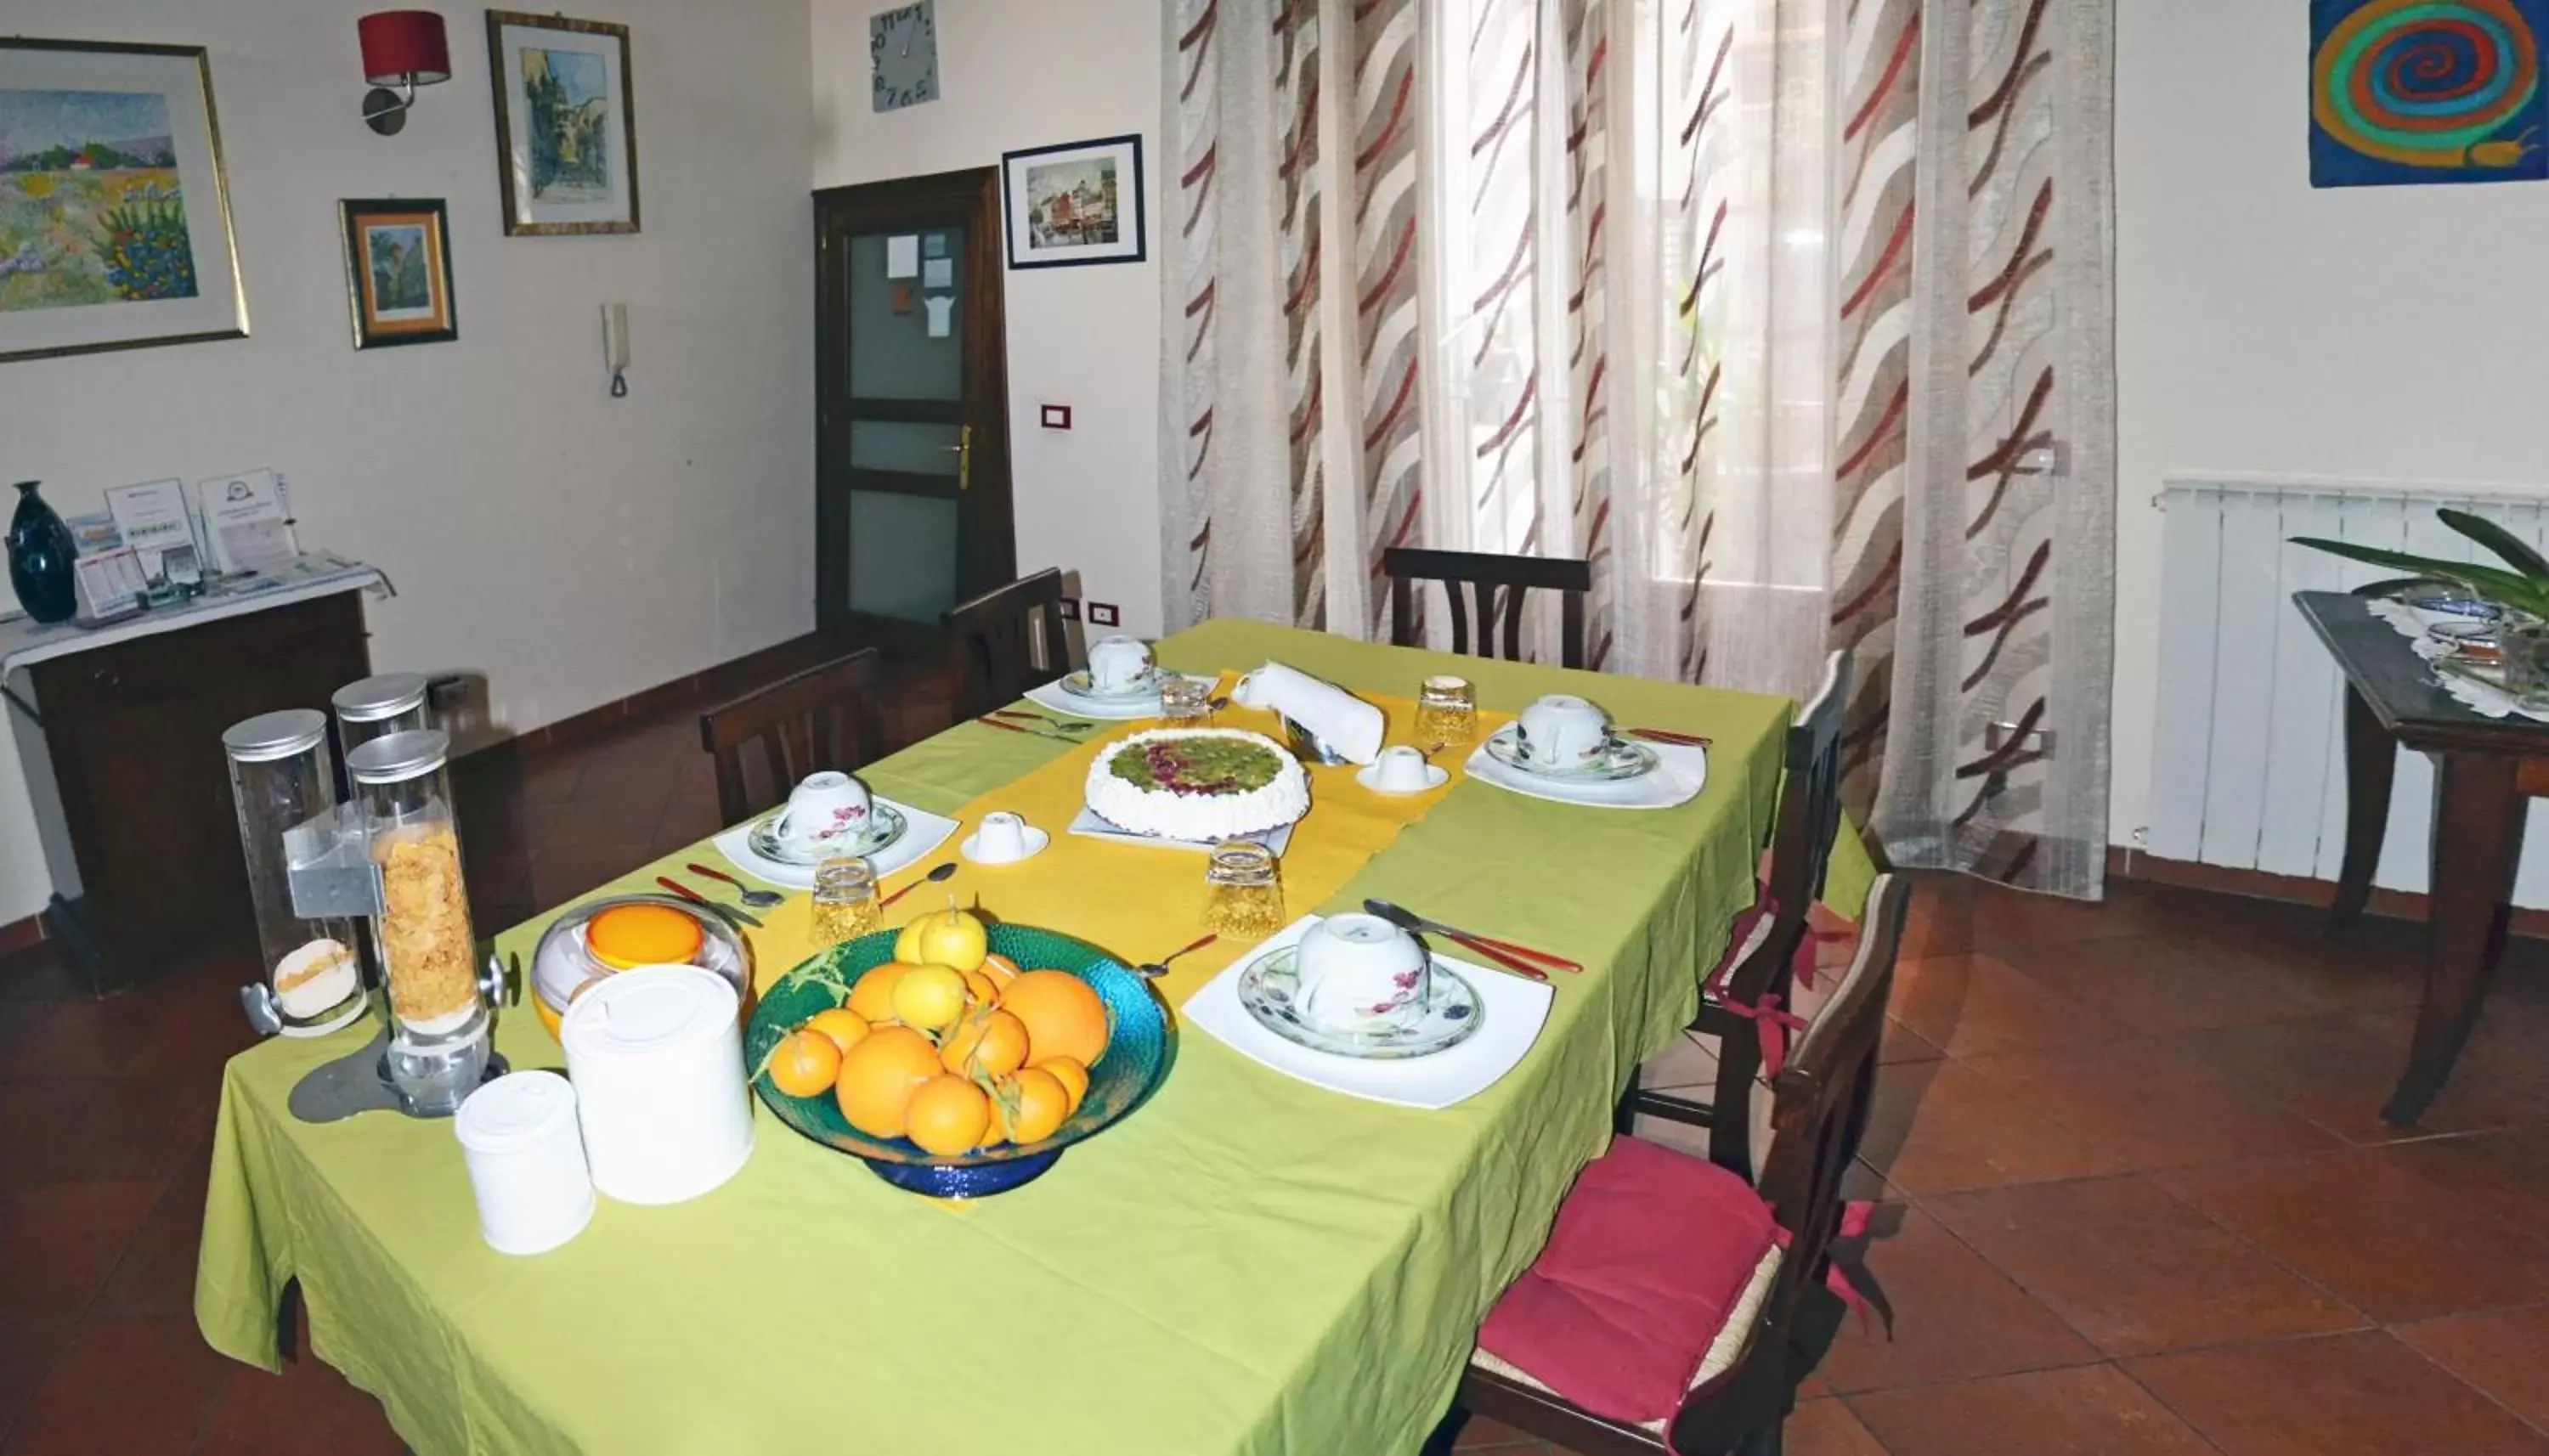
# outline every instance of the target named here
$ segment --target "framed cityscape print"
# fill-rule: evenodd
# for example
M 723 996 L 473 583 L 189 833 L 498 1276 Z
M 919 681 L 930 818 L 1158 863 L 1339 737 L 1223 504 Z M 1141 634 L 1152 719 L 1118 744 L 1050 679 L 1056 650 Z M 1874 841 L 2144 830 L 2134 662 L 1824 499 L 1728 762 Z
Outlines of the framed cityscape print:
M 249 326 L 227 195 L 207 53 L 198 46 L 0 39 L 0 361 L 243 336 Z
M 444 201 L 436 199 L 348 199 L 340 203 L 354 344 L 357 349 L 450 340 L 458 337 Z
M 513 235 L 627 233 L 639 231 L 638 177 L 629 78 L 629 31 L 624 25 L 490 10 L 487 20 L 506 232 Z
M 1008 263 L 1012 269 L 1140 261 L 1146 256 L 1141 136 L 1134 135 L 1003 153 L 1002 175 Z

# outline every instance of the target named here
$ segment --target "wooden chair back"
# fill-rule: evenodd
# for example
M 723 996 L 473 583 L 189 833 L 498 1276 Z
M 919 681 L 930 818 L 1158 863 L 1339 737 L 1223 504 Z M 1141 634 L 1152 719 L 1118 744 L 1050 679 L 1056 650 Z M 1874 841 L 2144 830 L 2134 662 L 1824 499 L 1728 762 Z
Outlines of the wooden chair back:
M 852 772 L 881 755 L 888 744 L 882 717 L 883 660 L 872 647 L 798 674 L 700 715 L 702 747 L 713 756 L 721 819 L 730 826 L 785 801 L 792 788 L 808 774 L 824 770 Z
M 956 710 L 961 721 L 1005 705 L 1031 688 L 1055 681 L 1070 671 L 1070 650 L 1061 608 L 1065 591 L 1061 570 L 1049 569 L 984 593 L 950 609 L 941 620 L 949 635 L 957 681 Z
M 1415 582 L 1442 581 L 1449 600 L 1454 653 L 1470 653 L 1470 604 L 1463 602 L 1462 587 L 1469 587 L 1477 623 L 1476 655 L 1520 661 L 1523 605 L 1527 592 L 1541 588 L 1560 592 L 1562 667 L 1584 667 L 1584 599 L 1591 587 L 1590 563 L 1582 559 L 1521 556 L 1393 547 L 1383 552 L 1382 572 L 1390 581 L 1393 645 L 1416 646 Z

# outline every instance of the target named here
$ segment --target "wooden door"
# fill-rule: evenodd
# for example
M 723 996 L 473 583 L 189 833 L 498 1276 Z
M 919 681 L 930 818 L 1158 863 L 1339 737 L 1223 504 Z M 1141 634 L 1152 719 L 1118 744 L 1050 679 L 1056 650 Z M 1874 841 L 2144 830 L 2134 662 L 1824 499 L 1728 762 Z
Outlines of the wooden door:
M 942 651 L 939 617 L 948 607 L 1015 577 L 1015 551 L 1010 486 L 997 169 L 981 169 L 817 191 L 818 624 L 828 636 L 916 655 Z

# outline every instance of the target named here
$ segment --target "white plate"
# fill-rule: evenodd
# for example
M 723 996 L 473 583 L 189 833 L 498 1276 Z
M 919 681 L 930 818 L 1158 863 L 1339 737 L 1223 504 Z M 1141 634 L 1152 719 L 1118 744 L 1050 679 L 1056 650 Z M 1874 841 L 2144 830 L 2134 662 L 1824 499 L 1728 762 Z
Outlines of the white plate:
M 1076 836 L 1112 840 L 1117 842 L 1207 853 L 1215 848 L 1215 842 L 1178 840 L 1135 832 L 1116 825 L 1084 806 L 1066 830 Z M 1263 845 L 1279 858 L 1289 843 L 1294 825 L 1288 824 L 1274 829 L 1240 837 Z
M 1382 786 L 1377 780 L 1377 765 L 1367 766 L 1357 771 L 1355 778 L 1360 785 L 1376 793 L 1392 796 L 1410 796 L 1437 788 L 1448 782 L 1449 771 L 1432 763 L 1425 766 L 1426 782 L 1419 788 L 1393 789 Z
M 1022 831 L 1025 846 L 1024 853 L 1013 859 L 1003 860 L 985 860 L 978 852 L 979 832 L 967 835 L 960 845 L 960 851 L 965 859 L 974 863 L 993 867 L 1017 864 L 1034 857 L 1049 845 L 1051 837 L 1046 830 L 1033 826 L 1025 826 Z
M 787 810 L 783 807 L 752 822 L 747 843 L 756 855 L 775 863 L 810 869 L 827 860 L 842 857 L 871 857 L 893 845 L 906 832 L 907 825 L 902 815 L 891 806 L 871 800 L 873 826 L 851 840 L 827 844 L 809 858 L 800 854 L 776 838 L 774 827 Z
M 1503 764 L 1482 746 L 1473 751 L 1464 767 L 1469 777 L 1530 797 L 1592 807 L 1646 810 L 1671 808 L 1689 801 L 1705 788 L 1709 753 L 1703 746 L 1645 745 L 1658 761 L 1656 770 L 1640 777 L 1615 781 L 1563 779 L 1520 771 Z
M 1165 674 L 1155 666 L 1126 687 L 1111 689 L 1097 687 L 1087 670 L 1073 670 L 1059 681 L 1064 693 L 1071 698 L 1111 706 L 1148 699 L 1157 700 Z
M 1058 680 L 1028 690 L 1024 695 L 1027 701 L 1056 714 L 1074 718 L 1108 721 L 1127 721 L 1160 717 L 1160 704 L 1156 682 L 1142 694 L 1124 699 L 1108 699 L 1085 697 L 1068 691 Z M 1219 680 L 1203 675 L 1187 675 L 1211 684 Z
M 878 796 L 874 803 L 895 809 L 905 821 L 908 829 L 890 845 L 868 856 L 880 876 L 890 874 L 932 853 L 959 831 L 959 823 L 950 818 Z M 810 890 L 815 867 L 766 859 L 754 852 L 749 843 L 752 820 L 724 830 L 711 840 L 715 850 L 739 869 L 757 879 L 782 888 Z
M 1658 762 L 1652 750 L 1642 744 L 1616 738 L 1608 740 L 1599 756 L 1573 768 L 1558 769 L 1535 763 L 1523 752 L 1517 725 L 1508 725 L 1491 735 L 1481 747 L 1505 767 L 1534 777 L 1565 784 L 1625 782 L 1654 773 Z
M 1235 987 L 1240 1003 L 1261 1026 L 1289 1042 L 1322 1054 L 1369 1060 L 1402 1060 L 1438 1054 L 1467 1041 L 1483 1023 L 1483 1006 L 1469 981 L 1438 958 L 1432 961 L 1426 1015 L 1409 1028 L 1343 1033 L 1308 1020 L 1293 1006 L 1298 992 L 1298 946 L 1279 948 L 1252 958 Z

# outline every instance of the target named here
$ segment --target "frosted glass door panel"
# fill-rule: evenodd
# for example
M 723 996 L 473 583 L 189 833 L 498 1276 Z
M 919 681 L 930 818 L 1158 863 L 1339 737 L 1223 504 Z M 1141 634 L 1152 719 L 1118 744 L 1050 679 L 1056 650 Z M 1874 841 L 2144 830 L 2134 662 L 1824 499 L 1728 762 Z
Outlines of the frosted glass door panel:
M 958 401 L 963 397 L 964 354 L 961 258 L 965 229 L 944 228 L 903 234 L 864 233 L 850 236 L 849 309 L 850 395 L 853 399 Z M 893 237 L 913 238 L 915 273 L 901 278 L 889 277 Z M 931 236 L 943 239 L 944 257 L 926 257 Z M 932 336 L 932 320 L 943 315 L 942 334 Z M 945 286 L 930 286 L 943 274 Z
M 957 506 L 955 499 L 859 490 L 850 491 L 848 606 L 857 612 L 932 624 L 956 601 L 958 530 Z
M 959 472 L 961 429 L 959 425 L 860 419 L 850 422 L 850 464 L 852 469 L 949 477 L 955 477 Z

